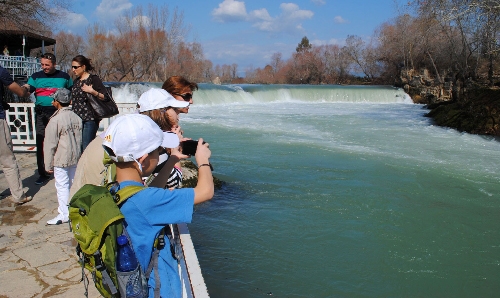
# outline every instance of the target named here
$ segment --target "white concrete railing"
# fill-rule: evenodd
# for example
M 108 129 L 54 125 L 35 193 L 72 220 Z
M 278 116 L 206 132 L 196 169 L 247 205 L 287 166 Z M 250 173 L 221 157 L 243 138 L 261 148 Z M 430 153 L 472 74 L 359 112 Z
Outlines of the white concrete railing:
M 15 79 L 19 77 L 23 77 L 28 78 L 34 73 L 41 70 L 40 60 L 34 57 L 14 56 L 10 56 L 0 55 L 0 65 L 8 70 L 11 75 Z
M 10 109 L 6 113 L 6 119 L 10 128 L 14 151 L 19 152 L 36 152 L 36 139 L 34 103 L 10 103 Z M 136 103 L 117 103 L 120 112 L 118 116 L 131 113 L 135 113 L 136 109 Z M 115 117 L 103 119 L 101 119 L 99 131 L 104 131 Z
M 10 129 L 14 151 L 36 152 L 35 116 L 34 105 L 33 103 L 10 103 L 10 109 L 6 113 L 6 120 Z
M 209 294 L 205 283 L 191 237 L 191 236 L 186 223 L 182 223 L 174 225 L 170 225 L 174 228 L 174 237 L 179 237 L 183 256 L 179 263 L 179 273 L 181 281 L 181 286 L 183 291 L 182 298 L 209 298 Z

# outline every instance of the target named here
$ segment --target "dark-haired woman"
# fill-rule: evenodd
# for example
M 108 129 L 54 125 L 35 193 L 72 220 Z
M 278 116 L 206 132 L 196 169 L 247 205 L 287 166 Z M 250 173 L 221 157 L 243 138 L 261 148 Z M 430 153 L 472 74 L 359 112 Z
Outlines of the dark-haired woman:
M 73 72 L 76 77 L 72 89 L 72 102 L 73 112 L 77 114 L 82 120 L 83 124 L 82 139 L 82 153 L 88 145 L 96 136 L 99 126 L 100 119 L 95 116 L 93 111 L 87 98 L 88 94 L 90 94 L 104 101 L 107 91 L 99 76 L 88 73 L 94 69 L 89 59 L 82 55 L 77 55 L 72 60 L 72 68 Z

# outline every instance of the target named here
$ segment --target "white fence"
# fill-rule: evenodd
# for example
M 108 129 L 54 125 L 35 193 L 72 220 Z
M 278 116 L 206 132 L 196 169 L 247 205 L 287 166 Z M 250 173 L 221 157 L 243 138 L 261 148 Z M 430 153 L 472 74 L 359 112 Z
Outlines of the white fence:
M 10 103 L 10 109 L 6 113 L 6 119 L 10 128 L 14 151 L 19 152 L 36 152 L 36 139 L 34 103 Z M 120 113 L 118 116 L 136 112 L 136 103 L 117 103 Z M 104 131 L 116 116 L 112 118 L 101 119 L 99 131 Z
M 14 79 L 21 77 L 28 78 L 34 73 L 41 70 L 40 59 L 32 57 L 16 56 L 8 56 L 0 55 L 0 65 L 8 70 Z

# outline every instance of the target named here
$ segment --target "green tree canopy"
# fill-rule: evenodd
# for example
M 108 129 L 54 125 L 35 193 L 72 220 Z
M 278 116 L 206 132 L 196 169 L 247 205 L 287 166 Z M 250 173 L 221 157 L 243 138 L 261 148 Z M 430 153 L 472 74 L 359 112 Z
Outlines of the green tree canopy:
M 306 51 L 306 52 L 310 50 L 312 47 L 312 46 L 309 41 L 309 39 L 305 36 L 304 36 L 301 41 L 298 45 L 296 49 L 297 54 L 298 53 Z

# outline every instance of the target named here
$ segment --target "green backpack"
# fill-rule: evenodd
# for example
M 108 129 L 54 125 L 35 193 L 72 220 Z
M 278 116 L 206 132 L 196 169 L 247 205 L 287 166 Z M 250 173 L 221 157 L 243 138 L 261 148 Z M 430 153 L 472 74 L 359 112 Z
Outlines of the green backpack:
M 70 225 L 75 238 L 78 243 L 76 248 L 79 261 L 82 266 L 82 281 L 84 281 L 87 296 L 88 282 L 83 267 L 91 272 L 93 280 L 98 291 L 105 297 L 120 297 L 115 264 L 116 258 L 116 253 L 118 245 L 116 240 L 124 231 L 122 224 L 124 217 L 118 206 L 134 194 L 144 189 L 142 186 L 130 186 L 120 189 L 113 197 L 108 188 L 112 185 L 100 186 L 86 184 L 75 193 L 69 204 L 69 213 Z

